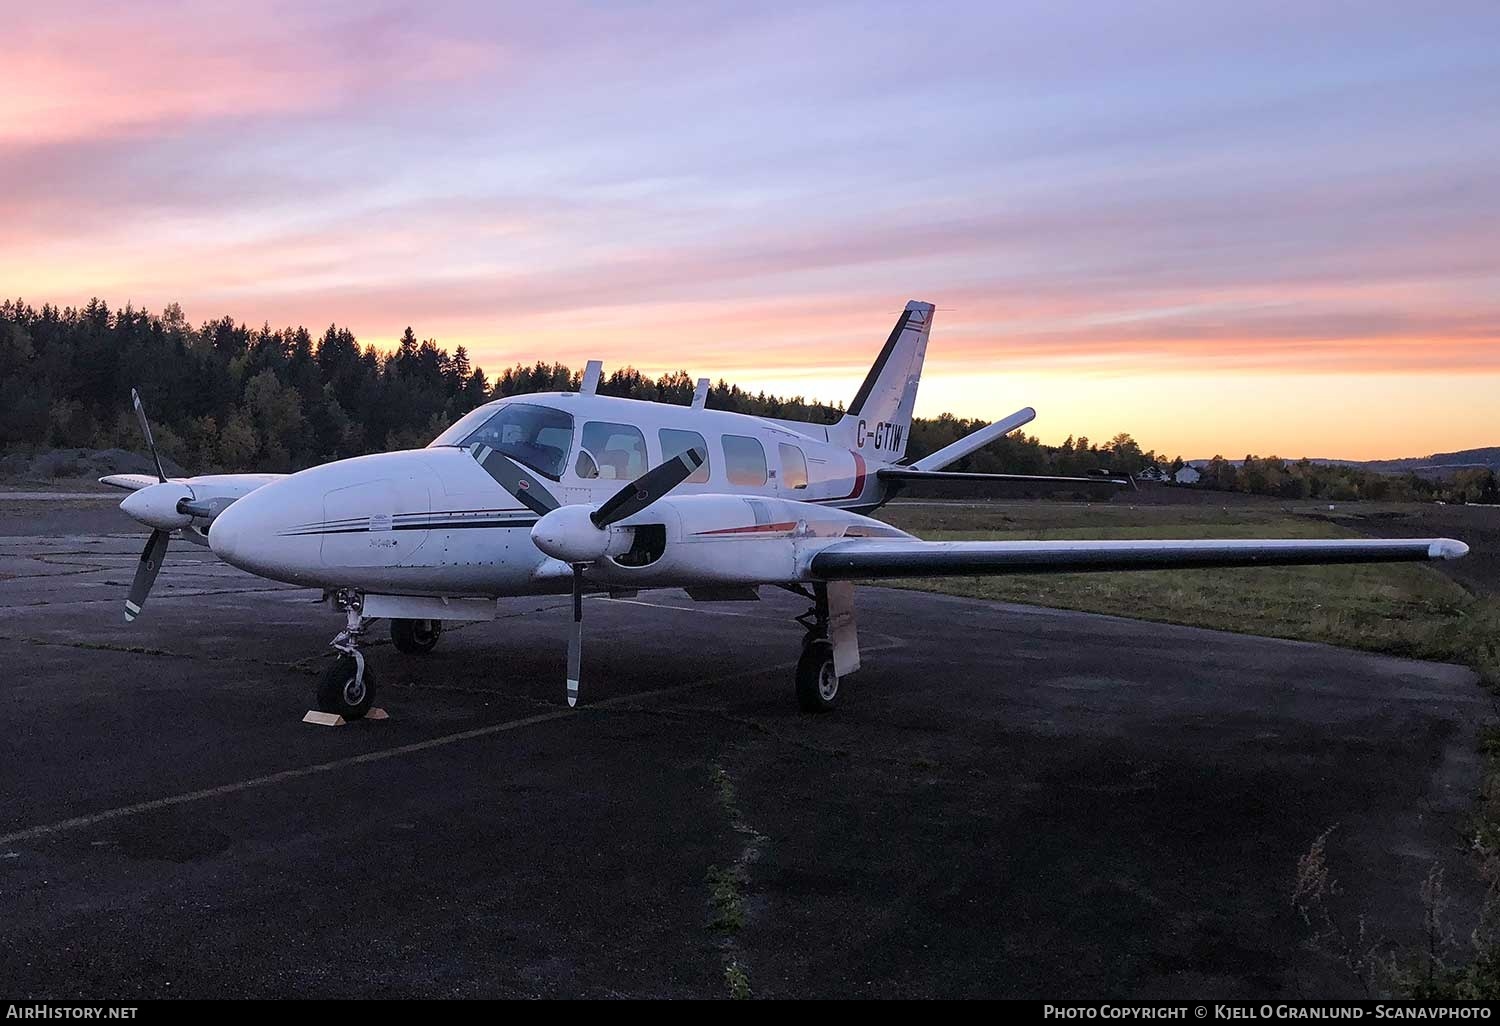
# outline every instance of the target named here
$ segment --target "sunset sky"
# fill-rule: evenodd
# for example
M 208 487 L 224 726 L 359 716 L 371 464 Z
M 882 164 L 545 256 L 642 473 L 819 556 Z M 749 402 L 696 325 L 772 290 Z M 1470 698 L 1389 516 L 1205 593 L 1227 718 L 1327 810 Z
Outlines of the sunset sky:
M 182 304 L 190 319 L 350 326 L 363 341 L 391 347 L 406 326 L 449 347 L 462 343 L 486 370 L 542 359 L 722 376 L 748 386 L 847 402 L 907 298 L 939 305 L 917 412 L 990 417 L 1034 404 L 1043 440 L 1130 431 L 1146 446 L 1184 455 L 1394 457 L 1500 443 L 1500 2 L 1253 2 L 870 4 L 140 3 L 55 0 L 7 4 L 0 95 L 0 293 L 35 303 Z

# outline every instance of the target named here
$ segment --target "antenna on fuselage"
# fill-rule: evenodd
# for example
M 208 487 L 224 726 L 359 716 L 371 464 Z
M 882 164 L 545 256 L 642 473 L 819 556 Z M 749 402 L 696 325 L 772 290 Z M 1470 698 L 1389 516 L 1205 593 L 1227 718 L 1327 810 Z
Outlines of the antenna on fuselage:
M 697 410 L 705 409 L 710 385 L 710 380 L 708 377 L 698 378 L 696 385 L 692 401 L 691 408 Z
M 580 394 L 596 394 L 602 375 L 602 360 L 592 360 L 587 363 L 580 386 Z

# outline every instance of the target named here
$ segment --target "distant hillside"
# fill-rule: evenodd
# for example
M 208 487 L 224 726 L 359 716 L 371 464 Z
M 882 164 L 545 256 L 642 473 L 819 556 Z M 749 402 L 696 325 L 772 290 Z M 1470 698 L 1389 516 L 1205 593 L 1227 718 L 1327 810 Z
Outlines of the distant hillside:
M 1423 477 L 1436 479 L 1450 477 L 1459 471 L 1476 469 L 1500 471 L 1500 446 L 1492 446 L 1426 456 L 1387 460 L 1378 460 L 1352 464 L 1373 472 L 1385 474 L 1404 474 L 1413 473 Z M 1346 461 L 1316 460 L 1313 462 L 1342 463 Z
M 1424 456 L 1382 460 L 1362 461 L 1327 458 L 1310 458 L 1309 462 L 1317 465 L 1355 468 L 1378 474 L 1393 475 L 1413 474 L 1431 480 L 1448 479 L 1465 470 L 1489 470 L 1500 473 L 1500 446 L 1490 446 Z M 1196 459 L 1188 462 L 1201 470 L 1213 461 L 1205 459 Z M 1242 465 L 1244 460 L 1229 460 L 1236 466 Z

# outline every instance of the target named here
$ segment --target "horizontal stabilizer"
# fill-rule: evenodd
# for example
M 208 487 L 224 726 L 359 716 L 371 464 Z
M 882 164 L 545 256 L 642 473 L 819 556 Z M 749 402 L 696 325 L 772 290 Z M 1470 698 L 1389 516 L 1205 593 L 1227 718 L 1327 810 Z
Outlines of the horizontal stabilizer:
M 1032 421 L 1036 416 L 1035 410 L 1027 407 L 968 435 L 943 448 L 920 459 L 911 464 L 913 470 L 936 471 L 955 462 L 1004 435 Z
M 813 554 L 806 566 L 812 580 L 827 580 L 996 575 L 1029 573 L 1109 571 L 1420 561 L 1461 558 L 1469 550 L 1465 544 L 1450 538 L 1422 539 L 1049 541 L 948 542 L 849 540 L 837 542 Z

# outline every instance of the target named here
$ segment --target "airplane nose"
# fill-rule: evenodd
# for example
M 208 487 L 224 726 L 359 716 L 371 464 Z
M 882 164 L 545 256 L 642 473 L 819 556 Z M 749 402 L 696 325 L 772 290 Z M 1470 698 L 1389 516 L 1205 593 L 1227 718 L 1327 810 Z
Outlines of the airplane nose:
M 292 496 L 287 496 L 284 481 L 268 484 L 235 501 L 212 521 L 208 531 L 209 548 L 223 561 L 248 572 L 275 580 L 295 579 L 287 573 L 292 566 L 305 560 L 296 539 L 283 536 L 297 512 Z

